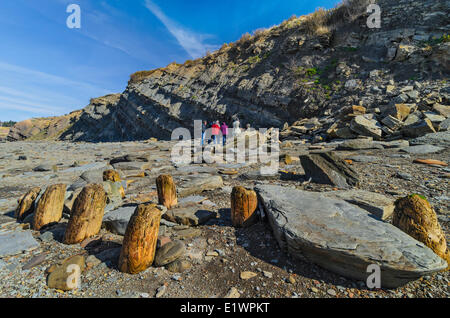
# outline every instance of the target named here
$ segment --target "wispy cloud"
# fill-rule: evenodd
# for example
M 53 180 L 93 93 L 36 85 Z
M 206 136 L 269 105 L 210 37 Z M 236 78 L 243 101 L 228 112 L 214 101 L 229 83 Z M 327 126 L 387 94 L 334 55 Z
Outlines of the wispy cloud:
M 219 46 L 205 43 L 205 39 L 211 38 L 211 35 L 201 34 L 196 33 L 189 30 L 181 26 L 166 15 L 153 1 L 149 0 L 145 0 L 145 4 L 146 8 L 152 12 L 161 22 L 176 39 L 178 42 L 184 49 L 192 58 L 198 58 L 204 55 L 208 51 L 216 50 Z
M 108 91 L 103 89 L 87 83 L 81 82 L 76 81 L 62 77 L 35 70 L 7 63 L 0 62 L 0 70 L 7 72 L 13 72 L 18 75 L 20 75 L 32 81 L 42 81 L 51 82 L 52 84 L 68 86 L 73 86 L 84 89 L 94 90 L 101 91 L 106 94 L 111 93 Z
M 32 116 L 38 115 L 61 115 L 75 108 L 79 109 L 87 104 L 88 99 L 80 97 L 89 94 L 89 96 L 97 96 L 101 94 L 107 94 L 111 92 L 94 85 L 51 74 L 4 62 L 0 62 L 0 90 L 0 117 L 6 119 L 16 112 L 27 113 Z M 15 119 L 20 115 L 13 115 Z

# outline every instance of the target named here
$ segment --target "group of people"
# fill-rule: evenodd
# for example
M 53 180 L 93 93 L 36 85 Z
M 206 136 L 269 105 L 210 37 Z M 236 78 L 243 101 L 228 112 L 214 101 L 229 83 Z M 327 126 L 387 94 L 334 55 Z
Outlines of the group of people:
M 204 145 L 207 130 L 211 128 L 211 139 L 207 143 L 220 144 L 220 135 L 222 135 L 222 145 L 225 146 L 227 141 L 227 137 L 229 136 L 229 129 L 228 125 L 223 121 L 221 125 L 219 121 L 212 122 L 208 125 L 207 121 L 203 121 L 202 126 L 202 137 L 201 144 Z M 232 135 L 237 136 L 241 133 L 240 122 L 236 119 L 233 123 Z

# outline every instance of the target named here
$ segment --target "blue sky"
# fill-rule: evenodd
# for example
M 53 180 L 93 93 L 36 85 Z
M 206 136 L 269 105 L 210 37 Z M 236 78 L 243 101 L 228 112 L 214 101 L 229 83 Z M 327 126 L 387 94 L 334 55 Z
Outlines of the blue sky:
M 307 14 L 319 7 L 332 8 L 339 0 L 226 0 L 222 1 L 204 0 L 10 0 L 3 0 L 0 4 L 0 121 L 13 120 L 18 121 L 33 117 L 41 117 L 61 115 L 82 108 L 88 104 L 90 98 L 121 92 L 125 89 L 130 74 L 140 70 L 148 70 L 165 66 L 174 61 L 181 63 L 186 60 L 203 56 L 207 50 L 213 51 L 224 43 L 238 40 L 242 34 L 280 23 L 294 14 L 299 15 Z M 81 29 L 69 29 L 66 25 L 67 16 L 66 7 L 71 4 L 78 4 L 81 9 Z

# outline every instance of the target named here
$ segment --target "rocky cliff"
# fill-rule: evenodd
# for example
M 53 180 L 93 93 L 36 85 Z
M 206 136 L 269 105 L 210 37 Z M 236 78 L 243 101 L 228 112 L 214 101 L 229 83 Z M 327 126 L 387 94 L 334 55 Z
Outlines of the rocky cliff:
M 172 130 L 178 127 L 192 127 L 194 119 L 230 121 L 237 116 L 243 125 L 249 123 L 255 127 L 277 127 L 286 129 L 284 135 L 306 136 L 310 139 L 339 138 L 352 138 L 359 134 L 382 138 L 400 134 L 413 137 L 435 130 L 448 129 L 448 122 L 442 125 L 448 115 L 450 89 L 447 81 L 450 70 L 450 38 L 447 34 L 450 24 L 450 5 L 449 1 L 385 0 L 376 1 L 381 8 L 381 28 L 368 28 L 367 0 L 351 0 L 331 11 L 319 10 L 309 16 L 293 17 L 278 26 L 245 35 L 237 42 L 223 45 L 221 49 L 200 59 L 179 64 L 173 63 L 164 68 L 133 74 L 125 91 L 110 101 L 90 104 L 58 138 L 76 141 L 115 141 L 140 140 L 156 137 L 163 139 L 170 138 Z M 19 124 L 10 132 L 10 140 L 26 137 Z M 398 105 L 407 105 L 407 116 L 397 116 Z M 356 113 L 347 107 L 363 107 Z M 429 127 L 421 130 L 413 127 Z M 295 130 L 288 126 L 300 127 Z

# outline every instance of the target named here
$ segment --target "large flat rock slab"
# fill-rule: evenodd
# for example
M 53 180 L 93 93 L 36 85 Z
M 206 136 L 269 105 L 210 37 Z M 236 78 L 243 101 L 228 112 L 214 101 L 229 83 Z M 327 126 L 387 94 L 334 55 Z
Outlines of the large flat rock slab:
M 430 249 L 390 224 L 381 221 L 375 218 L 368 212 L 345 201 L 327 197 L 319 193 L 307 192 L 291 188 L 267 185 L 262 185 L 255 188 L 263 204 L 275 237 L 282 248 L 288 251 L 294 258 L 315 263 L 320 266 L 343 276 L 365 282 L 370 274 L 366 272 L 369 265 L 376 264 L 381 267 L 381 282 L 383 288 L 395 288 L 417 279 L 424 275 L 440 271 L 446 268 L 447 264 Z
M 29 251 L 37 248 L 41 245 L 34 239 L 30 231 L 13 231 L 1 234 L 0 235 L 0 258 L 8 256 L 11 256 L 19 254 L 25 251 Z

